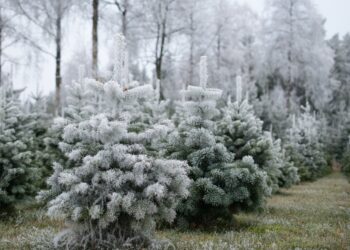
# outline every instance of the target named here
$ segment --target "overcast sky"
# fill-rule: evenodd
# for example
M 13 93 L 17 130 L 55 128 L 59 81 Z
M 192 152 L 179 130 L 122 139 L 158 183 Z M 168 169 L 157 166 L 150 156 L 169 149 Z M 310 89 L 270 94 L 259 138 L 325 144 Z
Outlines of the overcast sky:
M 326 18 L 326 22 L 325 26 L 327 33 L 328 38 L 332 36 L 337 33 L 343 35 L 348 32 L 350 32 L 350 0 L 313 0 L 313 1 L 321 15 Z M 262 13 L 264 8 L 264 0 L 236 0 L 241 3 L 245 3 L 252 7 L 253 9 L 259 13 Z
M 37 88 L 42 92 L 46 94 L 54 90 L 54 71 L 55 67 L 53 59 L 46 59 L 42 58 L 39 69 L 34 67 L 22 66 L 16 69 L 14 81 L 16 87 L 26 87 L 25 96 L 31 93 L 35 93 Z M 326 21 L 325 27 L 327 32 L 327 38 L 329 38 L 338 32 L 341 36 L 350 31 L 350 0 L 313 0 L 320 14 L 325 17 Z M 63 64 L 70 58 L 73 53 L 73 51 L 81 46 L 81 43 L 88 47 L 90 46 L 90 27 L 82 27 L 78 25 L 77 30 L 71 31 L 80 39 L 72 38 L 68 39 L 65 48 L 65 56 L 63 59 Z M 262 15 L 264 8 L 264 0 L 231 0 L 247 4 L 258 13 Z

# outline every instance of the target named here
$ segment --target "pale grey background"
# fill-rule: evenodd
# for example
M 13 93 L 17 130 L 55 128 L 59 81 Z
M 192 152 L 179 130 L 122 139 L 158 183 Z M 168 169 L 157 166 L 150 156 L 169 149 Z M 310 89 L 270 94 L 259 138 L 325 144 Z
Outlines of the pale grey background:
M 34 66 L 34 63 L 30 64 L 21 63 L 14 67 L 14 74 L 13 79 L 15 87 L 26 87 L 26 89 L 23 96 L 25 97 L 38 90 L 45 94 L 47 94 L 54 90 L 54 61 L 50 58 L 46 58 L 42 56 L 38 65 L 40 66 Z M 338 32 L 341 36 L 350 31 L 350 0 L 313 0 L 320 14 L 326 19 L 325 27 L 328 39 Z M 69 61 L 73 54 L 73 51 L 82 46 L 83 43 L 89 52 L 91 35 L 90 32 L 90 26 L 86 26 L 88 23 L 80 23 L 77 21 L 71 24 L 72 31 L 65 43 L 63 58 L 63 67 L 65 66 L 65 62 Z M 260 15 L 263 15 L 264 9 L 264 0 L 231 0 L 247 4 Z M 104 62 L 108 52 L 100 48 L 100 61 Z M 18 56 L 20 63 L 21 61 L 22 51 L 18 50 L 13 52 Z M 104 44 L 109 40 L 105 38 Z M 100 47 L 104 47 L 102 43 Z

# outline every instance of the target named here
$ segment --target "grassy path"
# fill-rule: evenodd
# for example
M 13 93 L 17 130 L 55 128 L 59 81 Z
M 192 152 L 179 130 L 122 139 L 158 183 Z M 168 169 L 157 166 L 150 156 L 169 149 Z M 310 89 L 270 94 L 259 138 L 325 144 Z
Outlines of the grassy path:
M 335 173 L 331 175 L 312 183 L 305 183 L 294 187 L 288 190 L 282 190 L 281 194 L 275 195 L 269 199 L 267 210 L 261 214 L 242 214 L 237 217 L 238 227 L 235 231 L 220 233 L 206 233 L 200 232 L 184 233 L 180 233 L 173 231 L 166 231 L 159 234 L 168 238 L 174 242 L 178 249 L 234 249 L 327 249 L 336 250 L 341 249 L 350 250 L 350 184 L 341 173 Z
M 237 225 L 235 230 L 222 232 L 186 232 L 182 233 L 172 230 L 158 232 L 159 237 L 170 239 L 175 245 L 177 249 L 206 249 L 210 250 L 241 249 L 313 249 L 350 250 L 350 184 L 341 173 L 335 173 L 327 177 L 312 183 L 305 183 L 294 187 L 288 190 L 282 190 L 281 194 L 276 195 L 269 199 L 267 210 L 260 214 L 240 214 L 237 218 Z M 48 220 L 44 215 L 44 211 L 32 209 L 24 211 L 16 220 L 5 223 L 0 223 L 0 250 L 11 249 L 33 249 L 33 245 L 28 244 L 32 239 L 43 232 L 49 235 L 63 227 L 63 223 Z

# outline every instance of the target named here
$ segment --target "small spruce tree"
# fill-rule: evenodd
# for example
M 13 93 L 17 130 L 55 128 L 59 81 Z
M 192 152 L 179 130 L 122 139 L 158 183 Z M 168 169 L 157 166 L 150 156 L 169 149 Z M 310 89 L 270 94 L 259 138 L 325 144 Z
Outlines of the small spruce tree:
M 221 90 L 207 88 L 206 58 L 202 56 L 200 67 L 200 86 L 190 86 L 183 92 L 184 96 L 187 100 L 184 104 L 184 118 L 180 123 L 175 131 L 171 133 L 168 139 L 168 143 L 164 153 L 168 158 L 186 160 L 190 166 L 190 171 L 189 176 L 193 181 L 190 187 L 190 196 L 178 206 L 180 217 L 178 221 L 182 226 L 193 225 L 210 225 L 220 219 L 231 221 L 232 217 L 232 213 L 238 209 L 254 209 L 263 205 L 264 199 L 269 192 L 266 182 L 266 175 L 264 171 L 259 170 L 251 157 L 246 157 L 234 162 L 234 154 L 230 153 L 223 144 L 217 142 L 214 133 L 216 126 L 214 120 L 220 113 L 216 106 L 216 100 L 221 97 Z
M 158 133 L 158 128 L 150 128 L 136 132 L 131 129 L 132 111 L 136 100 L 141 97 L 153 95 L 153 90 L 151 86 L 146 85 L 130 88 L 125 81 L 121 83 L 114 81 L 124 79 L 115 75 L 113 80 L 104 84 L 96 82 L 91 86 L 83 86 L 95 90 L 99 95 L 91 105 L 97 107 L 99 114 L 92 114 L 79 120 L 70 121 L 64 126 L 59 147 L 67 158 L 67 162 L 63 164 L 55 163 L 53 175 L 49 178 L 48 182 L 50 189 L 39 194 L 39 199 L 48 200 L 48 214 L 52 217 L 62 218 L 70 224 L 69 229 L 56 236 L 55 243 L 56 248 L 71 249 L 119 249 L 123 248 L 140 249 L 148 246 L 154 238 L 154 234 L 156 223 L 163 221 L 170 223 L 175 219 L 177 203 L 188 195 L 188 188 L 190 181 L 187 175 L 188 165 L 183 161 L 159 159 L 148 156 L 144 145 Z M 118 56 L 116 65 L 125 65 Z M 124 46 L 120 51 L 126 50 Z
M 47 149 L 45 141 L 49 133 L 49 129 L 51 125 L 52 118 L 46 111 L 46 101 L 44 97 L 40 94 L 32 95 L 33 102 L 29 103 L 29 111 L 27 115 L 29 120 L 28 125 L 28 130 L 30 130 L 31 136 L 29 148 L 32 153 L 32 166 L 35 166 L 40 171 L 36 174 L 41 175 L 37 184 L 39 188 L 45 188 L 46 178 L 52 174 L 52 166 L 54 158 L 52 153 Z
M 287 132 L 286 152 L 294 163 L 294 166 L 298 168 L 298 172 L 302 181 L 314 180 L 324 175 L 330 171 L 325 157 L 324 150 L 319 131 L 320 127 L 319 121 L 318 121 L 314 112 L 312 114 L 310 105 L 308 104 L 303 108 L 303 113 L 296 119 L 292 115 L 292 127 Z
M 280 139 L 276 139 L 278 140 L 271 140 L 272 142 L 272 146 L 271 148 L 273 157 L 270 161 L 271 166 L 272 165 L 277 165 L 281 172 L 281 174 L 278 179 L 278 186 L 284 188 L 290 188 L 291 186 L 296 184 L 300 182 L 300 177 L 298 173 L 298 170 L 294 165 L 290 158 L 286 153 L 284 147 L 283 149 L 282 143 Z
M 142 140 L 142 135 L 137 138 L 127 132 L 127 124 L 121 121 L 117 121 L 105 114 L 100 114 L 80 123 L 67 125 L 64 130 L 63 139 L 60 145 L 67 158 L 71 161 L 72 166 L 66 170 L 61 164 L 55 164 L 55 171 L 48 182 L 52 190 L 41 193 L 41 197 L 49 196 L 53 197 L 48 204 L 49 208 L 48 213 L 51 217 L 63 218 L 73 226 L 58 238 L 55 245 L 71 249 L 77 249 L 84 246 L 93 249 L 104 246 L 110 249 L 132 246 L 138 248 L 147 245 L 149 240 L 152 239 L 156 223 L 160 221 L 172 222 L 176 216 L 175 209 L 177 202 L 188 194 L 187 187 L 189 183 L 184 162 L 149 158 L 145 154 L 145 150 L 142 144 L 130 142 L 136 140 Z
M 19 98 L 20 91 L 14 91 L 11 84 L 6 84 L 0 87 L 0 208 L 3 212 L 10 213 L 14 211 L 14 205 L 27 197 L 32 195 L 36 192 L 37 170 L 32 164 L 32 154 L 29 147 L 31 136 L 26 126 L 28 121 L 27 118 L 22 109 Z
M 242 159 L 247 156 L 252 157 L 257 166 L 268 174 L 268 184 L 272 191 L 273 192 L 277 192 L 281 184 L 279 180 L 282 179 L 292 178 L 287 181 L 294 184 L 297 180 L 294 176 L 288 175 L 289 171 L 297 171 L 286 164 L 282 164 L 283 160 L 280 150 L 279 142 L 274 142 L 271 133 L 263 131 L 263 123 L 254 113 L 253 106 L 249 104 L 247 99 L 241 100 L 241 84 L 239 76 L 237 78 L 237 101 L 232 104 L 229 96 L 228 105 L 222 111 L 222 117 L 218 122 L 218 128 L 216 133 L 219 139 L 227 148 L 231 152 L 235 154 L 235 159 L 238 160 Z M 282 168 L 284 168 L 290 169 L 288 170 Z
M 102 107 L 100 107 L 98 98 L 101 94 L 103 90 L 102 84 L 93 79 L 85 78 L 83 76 L 84 74 L 83 67 L 80 67 L 79 72 L 79 78 L 77 81 L 73 81 L 65 90 L 66 95 L 65 97 L 65 101 L 62 105 L 61 116 L 55 117 L 44 138 L 45 150 L 51 157 L 51 161 L 62 164 L 68 167 L 69 163 L 67 158 L 63 152 L 59 149 L 59 144 L 62 140 L 63 130 L 69 124 L 77 123 L 86 120 L 94 114 L 98 113 Z M 53 173 L 52 164 L 48 166 L 50 169 L 50 175 Z

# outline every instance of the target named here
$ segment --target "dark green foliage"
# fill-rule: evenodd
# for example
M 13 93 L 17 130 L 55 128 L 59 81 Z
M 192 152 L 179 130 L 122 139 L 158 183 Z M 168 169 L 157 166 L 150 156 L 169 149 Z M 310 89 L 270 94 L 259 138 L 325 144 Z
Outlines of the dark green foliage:
M 299 174 L 302 181 L 312 181 L 325 175 L 330 172 L 330 168 L 327 162 L 325 156 L 320 144 L 316 141 L 311 140 L 306 137 L 304 137 L 299 140 L 300 145 L 295 148 L 293 148 L 290 146 L 287 147 L 287 151 L 291 155 L 291 159 L 294 163 L 294 165 L 298 167 Z
M 169 137 L 165 153 L 168 158 L 172 158 L 186 160 L 190 166 L 190 171 L 189 176 L 193 181 L 190 187 L 190 196 L 178 206 L 179 217 L 178 222 L 183 226 L 206 226 L 217 222 L 223 219 L 229 221 L 232 219 L 232 213 L 241 210 L 253 210 L 263 206 L 265 198 L 270 191 L 266 183 L 266 173 L 258 168 L 251 157 L 245 157 L 235 160 L 233 155 L 223 144 L 218 142 L 214 134 L 216 124 L 212 121 L 219 113 L 215 106 L 215 90 L 209 90 L 192 86 L 186 91 L 186 95 L 192 100 L 185 103 L 185 108 L 186 112 L 182 121 L 174 132 Z
M 228 149 L 231 153 L 235 154 L 235 159 L 241 159 L 246 156 L 251 156 L 257 166 L 268 174 L 268 184 L 274 193 L 279 189 L 281 184 L 285 187 L 284 183 L 296 183 L 298 180 L 296 170 L 283 159 L 282 150 L 279 141 L 273 142 L 271 133 L 263 132 L 262 125 L 262 121 L 254 115 L 253 107 L 249 104 L 247 100 L 240 103 L 236 102 L 223 109 L 223 117 L 218 122 L 217 136 Z M 293 176 L 288 172 L 294 172 Z M 283 179 L 283 182 L 279 181 Z
M 32 195 L 36 192 L 36 184 L 38 177 L 38 170 L 32 163 L 33 156 L 30 150 L 30 140 L 31 136 L 28 131 L 26 125 L 28 121 L 27 118 L 22 111 L 18 97 L 19 93 L 17 93 L 10 88 L 3 86 L 0 90 L 1 95 L 0 112 L 0 197 L 0 210 L 12 210 L 14 205 L 18 202 Z
M 301 181 L 311 181 L 323 176 L 330 172 L 330 166 L 328 165 L 324 148 L 320 135 L 320 124 L 315 115 L 311 114 L 311 110 L 308 104 L 304 109 L 304 111 L 293 124 L 292 128 L 288 132 L 286 150 L 287 154 L 290 156 L 291 160 L 298 169 Z
M 28 129 L 31 134 L 30 145 L 30 149 L 32 153 L 32 165 L 36 167 L 39 170 L 37 174 L 39 176 L 37 185 L 40 189 L 46 187 L 46 178 L 52 174 L 52 166 L 55 156 L 55 155 L 46 144 L 46 140 L 49 135 L 49 130 L 52 121 L 52 117 L 46 113 L 45 106 L 46 101 L 43 97 L 39 96 L 34 96 L 34 103 L 31 105 L 29 114 L 28 115 Z

